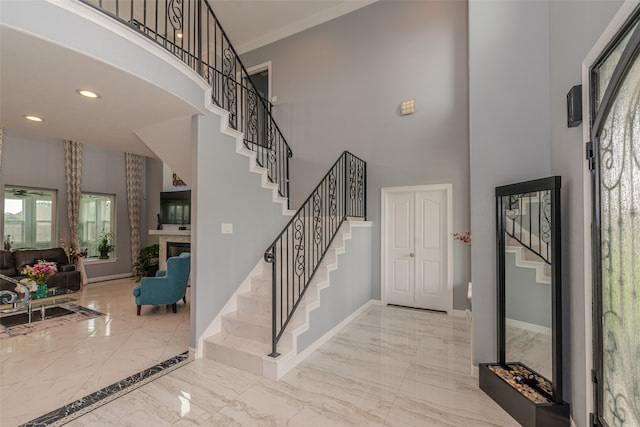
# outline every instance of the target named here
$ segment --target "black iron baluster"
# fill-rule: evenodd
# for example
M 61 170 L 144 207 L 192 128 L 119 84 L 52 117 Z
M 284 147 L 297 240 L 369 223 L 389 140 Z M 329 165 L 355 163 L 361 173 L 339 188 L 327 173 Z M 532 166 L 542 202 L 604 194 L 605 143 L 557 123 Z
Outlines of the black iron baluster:
M 362 203 L 362 216 L 365 221 L 367 220 L 367 164 L 363 161 L 364 165 L 363 187 L 363 193 L 364 195 Z
M 325 256 L 347 215 L 355 217 L 363 215 L 366 209 L 363 205 L 365 201 L 366 163 L 346 151 L 333 165 L 274 242 L 271 247 L 279 245 L 284 253 L 285 260 L 282 260 L 281 273 L 277 283 L 281 290 L 281 296 L 286 291 L 286 298 L 280 298 L 280 320 L 277 326 L 272 332 L 276 345 L 280 340 Z M 274 293 L 274 306 L 278 307 L 278 301 Z M 346 201 L 350 194 L 354 194 L 353 200 Z M 351 164 L 352 170 L 346 170 Z

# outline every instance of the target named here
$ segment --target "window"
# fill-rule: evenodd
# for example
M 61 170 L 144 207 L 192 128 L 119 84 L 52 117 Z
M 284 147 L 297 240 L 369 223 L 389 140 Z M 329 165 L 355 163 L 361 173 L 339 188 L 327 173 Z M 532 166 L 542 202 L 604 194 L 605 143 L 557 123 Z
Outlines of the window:
M 110 233 L 114 229 L 115 207 L 115 196 L 111 195 L 82 193 L 80 200 L 78 231 L 80 248 L 88 250 L 87 257 L 98 257 L 99 253 L 97 249 L 100 237 L 104 233 Z
M 14 187 L 6 187 L 4 203 L 4 237 L 13 243 L 12 248 L 51 248 L 54 241 L 55 225 L 55 210 L 56 190 Z

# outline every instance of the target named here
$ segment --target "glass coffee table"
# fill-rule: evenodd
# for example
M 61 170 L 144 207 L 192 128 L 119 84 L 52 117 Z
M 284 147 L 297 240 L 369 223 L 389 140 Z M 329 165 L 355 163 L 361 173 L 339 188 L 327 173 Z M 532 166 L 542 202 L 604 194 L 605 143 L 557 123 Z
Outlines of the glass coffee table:
M 40 296 L 35 292 L 30 292 L 30 298 L 26 305 L 27 323 L 31 323 L 33 319 L 33 314 L 34 310 L 40 312 L 40 320 L 44 320 L 47 316 L 46 312 L 47 308 L 75 300 L 76 299 L 64 296 L 76 292 L 65 288 L 48 288 L 46 295 Z M 19 299 L 12 304 L 14 308 L 22 304 L 22 299 Z M 19 311 L 13 314 L 15 315 L 20 313 L 24 314 L 24 311 Z

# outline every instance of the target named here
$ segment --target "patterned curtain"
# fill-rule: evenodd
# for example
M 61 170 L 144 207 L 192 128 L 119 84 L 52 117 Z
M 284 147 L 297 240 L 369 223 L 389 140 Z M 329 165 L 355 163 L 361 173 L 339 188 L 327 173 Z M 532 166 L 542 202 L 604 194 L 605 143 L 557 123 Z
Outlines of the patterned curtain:
M 4 128 L 0 127 L 0 173 L 2 169 L 2 157 L 3 139 L 3 129 Z
M 143 157 L 136 154 L 126 153 L 125 162 L 126 160 L 126 171 L 127 199 L 129 220 L 131 232 L 131 262 L 133 266 L 137 260 L 140 247 L 140 237 L 139 233 L 140 221 L 141 199 L 143 172 Z
M 66 186 L 67 198 L 67 211 L 70 234 L 70 245 L 78 254 L 79 250 L 79 243 L 78 228 L 81 191 L 82 163 L 82 143 L 76 141 L 64 140 L 65 169 Z M 83 284 L 87 284 L 87 277 L 81 257 L 77 265 L 81 275 Z

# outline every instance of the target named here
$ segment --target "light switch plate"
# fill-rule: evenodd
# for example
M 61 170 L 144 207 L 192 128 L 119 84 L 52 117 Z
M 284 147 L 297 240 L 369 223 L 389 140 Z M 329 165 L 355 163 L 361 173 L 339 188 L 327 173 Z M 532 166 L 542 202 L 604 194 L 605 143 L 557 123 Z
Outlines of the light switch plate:
M 221 226 L 221 233 L 224 234 L 232 234 L 233 232 L 233 224 L 231 223 L 222 223 Z

